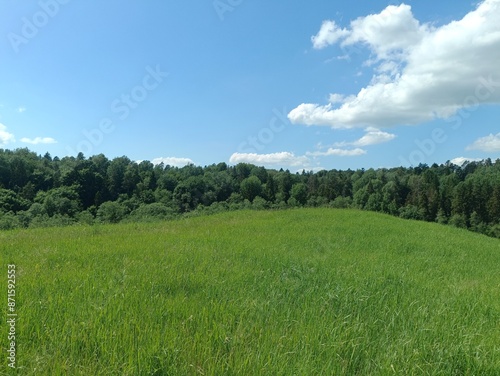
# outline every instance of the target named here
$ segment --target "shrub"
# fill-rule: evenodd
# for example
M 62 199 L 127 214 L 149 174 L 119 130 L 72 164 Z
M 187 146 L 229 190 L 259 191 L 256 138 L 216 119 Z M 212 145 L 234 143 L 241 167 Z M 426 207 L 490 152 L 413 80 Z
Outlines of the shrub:
M 142 221 L 161 220 L 170 219 L 176 216 L 175 212 L 172 208 L 168 207 L 163 204 L 159 203 L 153 203 L 149 204 L 142 205 L 131 213 L 130 220 L 135 221 Z
M 268 206 L 268 205 L 267 201 L 263 198 L 259 196 L 255 197 L 252 204 L 252 208 L 256 210 L 262 210 L 267 208 Z
M 340 209 L 350 208 L 352 203 L 352 199 L 350 197 L 346 197 L 338 196 L 331 202 L 329 206 L 333 208 L 342 208 Z
M 125 207 L 117 202 L 108 201 L 101 204 L 97 212 L 97 219 L 104 223 L 118 223 L 124 218 L 127 213 L 127 211 Z
M 406 219 L 420 220 L 424 220 L 424 214 L 421 209 L 413 205 L 409 205 L 399 209 L 399 217 Z
M 0 211 L 0 230 L 9 230 L 17 228 L 21 227 L 18 219 L 13 212 L 3 213 Z
M 454 226 L 456 227 L 463 228 L 467 228 L 467 223 L 466 218 L 464 215 L 454 214 L 450 219 L 449 223 Z
M 76 220 L 80 223 L 90 225 L 94 224 L 95 219 L 93 215 L 89 210 L 84 210 L 86 211 L 81 212 L 76 215 Z

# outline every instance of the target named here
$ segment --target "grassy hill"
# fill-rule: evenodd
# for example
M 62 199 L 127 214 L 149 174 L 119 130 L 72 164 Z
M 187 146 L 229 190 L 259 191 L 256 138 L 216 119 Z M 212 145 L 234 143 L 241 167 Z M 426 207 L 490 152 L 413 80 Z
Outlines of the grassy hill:
M 376 213 L 346 210 L 302 209 L 271 212 L 245 211 L 159 223 L 21 230 L 0 233 L 0 251 L 3 275 L 0 286 L 6 296 L 7 262 L 17 266 L 17 358 L 19 374 L 28 375 L 337 375 L 500 375 L 500 241 L 462 230 L 430 223 L 408 221 Z M 7 352 L 6 330 L 2 330 L 2 354 Z M 0 374 L 8 374 L 7 361 L 1 359 Z

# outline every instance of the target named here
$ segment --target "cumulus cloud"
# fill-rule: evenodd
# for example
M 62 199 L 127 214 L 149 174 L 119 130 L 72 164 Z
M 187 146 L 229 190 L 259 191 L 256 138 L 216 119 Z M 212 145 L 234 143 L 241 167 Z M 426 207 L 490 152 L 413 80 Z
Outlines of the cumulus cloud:
M 333 93 L 334 94 L 330 94 L 329 98 L 329 102 L 333 104 L 339 103 L 343 103 L 345 100 L 345 96 L 341 94 Z
M 349 35 L 349 31 L 345 29 L 341 29 L 336 25 L 335 21 L 328 20 L 324 21 L 317 35 L 311 37 L 311 40 L 315 49 L 322 49 L 328 46 L 336 43 L 340 39 Z
M 353 142 L 343 142 L 337 143 L 334 145 L 340 147 L 349 146 L 364 147 L 383 143 L 388 142 L 396 138 L 397 135 L 386 132 L 379 130 L 381 129 L 370 127 L 365 130 L 366 134 L 359 139 Z
M 162 163 L 166 166 L 169 165 L 175 167 L 183 167 L 190 164 L 194 164 L 193 160 L 192 160 L 188 158 L 168 157 L 158 157 L 160 158 L 156 158 L 151 161 L 154 165 L 158 165 Z
M 33 139 L 27 138 L 21 138 L 21 142 L 30 144 L 34 145 L 41 144 L 53 144 L 58 142 L 54 139 L 50 137 L 37 137 Z
M 463 166 L 465 162 L 466 163 L 467 163 L 475 161 L 480 161 L 483 159 L 472 158 L 458 157 L 453 159 L 449 162 L 458 166 Z
M 17 109 L 17 110 L 19 113 L 23 113 L 27 110 L 26 107 L 22 106 Z
M 13 134 L 8 132 L 6 126 L 0 123 L 0 146 L 3 146 L 13 142 L 15 142 L 15 138 Z
M 420 25 L 418 21 L 414 18 L 411 10 L 411 6 L 404 4 L 397 6 L 391 5 L 384 9 L 381 13 L 359 18 L 351 22 L 351 29 L 345 34 L 345 38 L 342 42 L 343 46 L 353 45 L 357 43 L 363 43 L 368 45 L 376 55 L 378 59 L 384 59 L 405 51 L 409 46 L 416 45 L 421 42 L 428 28 L 426 25 Z
M 352 149 L 330 148 L 325 151 L 308 152 L 304 155 L 298 156 L 290 152 L 280 152 L 267 154 L 247 153 L 235 153 L 230 157 L 229 162 L 233 164 L 244 163 L 248 163 L 260 166 L 279 167 L 289 167 L 296 168 L 296 171 L 300 171 L 303 169 L 314 171 L 324 169 L 318 165 L 317 157 L 324 157 L 332 156 L 343 157 L 353 157 L 366 154 L 365 150 L 358 148 Z
M 478 7 L 459 20 L 437 27 L 426 24 L 422 25 L 414 18 L 410 5 L 389 6 L 380 13 L 361 17 L 351 22 L 349 29 L 342 29 L 331 21 L 324 22 L 319 32 L 313 39 L 313 48 L 322 48 L 334 44 L 342 46 L 359 45 L 366 46 L 372 55 L 365 65 L 374 65 L 374 74 L 369 84 L 354 95 L 335 94 L 327 104 L 302 103 L 287 115 L 293 124 L 322 125 L 338 129 L 373 126 L 378 127 L 417 124 L 454 115 L 462 108 L 484 104 L 500 103 L 500 24 L 500 0 L 484 0 Z
M 245 153 L 235 153 L 230 156 L 229 162 L 233 164 L 244 163 L 249 163 L 257 165 L 268 166 L 288 166 L 295 167 L 302 166 L 304 167 L 309 165 L 310 161 L 308 157 L 304 156 L 297 156 L 293 153 L 289 152 L 280 152 L 276 153 L 267 154 Z
M 333 148 L 329 148 L 324 152 L 319 151 L 315 152 L 308 152 L 307 155 L 316 157 L 325 156 L 334 156 L 347 157 L 360 156 L 366 154 L 366 151 L 360 148 L 350 149 Z
M 500 152 L 500 133 L 495 135 L 491 134 L 487 136 L 480 138 L 467 147 L 466 150 L 479 150 L 485 152 L 493 152 L 495 153 Z

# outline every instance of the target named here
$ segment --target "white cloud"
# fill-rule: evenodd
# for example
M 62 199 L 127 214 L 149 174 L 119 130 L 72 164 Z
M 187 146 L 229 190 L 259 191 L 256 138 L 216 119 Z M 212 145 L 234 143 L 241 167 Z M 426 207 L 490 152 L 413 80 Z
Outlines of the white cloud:
M 22 106 L 20 107 L 19 107 L 17 111 L 20 113 L 22 113 L 26 111 L 27 110 L 26 107 Z
M 297 156 L 293 153 L 289 152 L 279 152 L 277 153 L 266 154 L 246 153 L 235 153 L 230 156 L 229 162 L 233 164 L 244 163 L 249 163 L 257 165 L 266 166 L 270 165 L 273 166 L 290 166 L 295 167 L 300 166 L 305 167 L 309 165 L 310 161 L 307 156 Z
M 3 146 L 8 144 L 9 143 L 15 142 L 15 138 L 13 134 L 9 133 L 6 126 L 0 123 L 0 146 Z
M 462 166 L 464 163 L 469 162 L 477 161 L 481 161 L 483 159 L 472 158 L 458 157 L 453 159 L 449 162 L 458 166 Z
M 366 134 L 359 139 L 353 142 L 343 142 L 337 143 L 334 145 L 340 147 L 349 146 L 364 147 L 383 143 L 388 142 L 396 138 L 396 135 L 391 133 L 385 132 L 373 127 L 369 127 L 365 130 Z
M 21 138 L 21 142 L 35 145 L 40 144 L 53 144 L 58 142 L 54 139 L 50 137 L 37 137 L 33 139 L 25 138 Z
M 336 25 L 335 21 L 328 20 L 324 21 L 317 35 L 310 38 L 315 49 L 321 49 L 336 43 L 340 39 L 348 35 L 350 33 L 345 29 L 341 29 Z
M 480 138 L 466 148 L 466 150 L 479 150 L 485 152 L 500 152 L 500 133 L 495 135 L 491 134 L 487 136 Z
M 351 22 L 351 29 L 345 34 L 346 38 L 340 43 L 344 46 L 353 45 L 359 43 L 367 44 L 377 56 L 380 59 L 386 58 L 395 53 L 398 54 L 406 50 L 409 46 L 418 44 L 424 36 L 428 26 L 421 26 L 418 21 L 414 18 L 409 5 L 402 4 L 398 6 L 389 6 L 380 13 L 361 17 Z
M 307 170 L 308 171 L 319 171 L 325 169 L 319 165 L 319 157 L 327 157 L 331 156 L 346 157 L 360 156 L 366 154 L 365 150 L 358 148 L 352 149 L 330 148 L 325 151 L 308 152 L 304 155 L 298 156 L 290 152 L 280 152 L 267 154 L 247 153 L 235 153 L 230 157 L 229 162 L 233 164 L 244 163 L 250 163 L 258 166 L 281 167 L 290 167 L 297 171 Z
M 318 166 L 314 167 L 310 167 L 305 169 L 307 171 L 311 171 L 315 173 L 320 172 L 318 171 L 323 171 L 327 170 L 327 169 L 321 166 Z M 300 169 L 295 172 L 302 172 L 304 169 Z
M 334 94 L 330 94 L 329 98 L 329 102 L 333 104 L 339 103 L 343 103 L 345 100 L 345 96 L 341 94 L 332 93 Z
M 158 157 L 160 158 L 156 158 L 151 161 L 154 165 L 158 165 L 162 163 L 166 166 L 169 165 L 175 167 L 183 167 L 189 164 L 194 164 L 193 160 L 192 160 L 188 158 L 166 157 Z
M 328 151 L 322 152 L 308 152 L 307 155 L 316 157 L 325 156 L 336 156 L 345 157 L 360 156 L 366 154 L 366 151 L 360 148 L 351 149 L 331 148 L 330 148 L 326 150 Z
M 364 65 L 374 65 L 374 74 L 370 83 L 353 96 L 346 94 L 340 105 L 303 103 L 290 112 L 288 116 L 292 123 L 308 125 L 322 125 L 340 129 L 371 126 L 376 127 L 417 124 L 454 115 L 459 109 L 485 103 L 500 103 L 500 21 L 500 0 L 486 0 L 462 19 L 439 27 L 421 24 L 414 18 L 409 5 L 389 6 L 379 14 L 361 17 L 351 22 L 349 29 L 341 29 L 335 24 L 323 24 L 320 31 L 313 41 L 313 47 L 323 47 L 340 42 L 341 46 L 361 44 L 370 49 L 372 56 Z
M 378 144 L 388 142 L 396 138 L 396 135 L 390 133 L 384 132 L 378 129 L 374 128 L 367 128 L 367 133 L 362 137 L 358 140 L 353 143 L 353 146 L 361 146 L 361 147 Z

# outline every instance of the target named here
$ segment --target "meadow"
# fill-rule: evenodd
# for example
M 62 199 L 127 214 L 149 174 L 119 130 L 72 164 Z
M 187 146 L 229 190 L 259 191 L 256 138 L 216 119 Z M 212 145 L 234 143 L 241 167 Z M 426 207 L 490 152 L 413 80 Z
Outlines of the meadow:
M 10 371 L 5 354 L 0 361 L 0 374 L 39 375 L 480 375 L 500 375 L 500 240 L 439 224 L 405 220 L 382 214 L 355 210 L 313 209 L 295 209 L 284 211 L 240 211 L 162 222 L 19 230 L 0 232 L 0 248 L 2 275 L 0 283 L 2 294 L 7 295 L 7 264 L 15 264 L 17 269 L 17 370 Z M 1 354 L 7 353 L 7 330 L 2 319 Z M 6 298 L 2 298 L 2 312 L 6 313 Z

